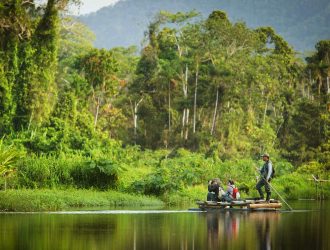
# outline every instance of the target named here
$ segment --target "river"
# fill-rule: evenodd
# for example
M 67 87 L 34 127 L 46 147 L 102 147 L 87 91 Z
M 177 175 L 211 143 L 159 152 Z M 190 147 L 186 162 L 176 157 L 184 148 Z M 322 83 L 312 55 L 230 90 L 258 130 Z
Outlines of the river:
M 291 204 L 296 211 L 290 212 L 199 212 L 184 209 L 156 210 L 100 210 L 55 212 L 45 213 L 0 213 L 0 249 L 6 250 L 15 249 L 34 250 L 61 249 L 98 250 L 108 249 L 121 250 L 137 250 L 144 249 L 148 250 L 189 249 L 195 250 L 212 249 L 302 249 L 320 249 L 325 250 L 330 249 L 330 202 L 300 201 Z

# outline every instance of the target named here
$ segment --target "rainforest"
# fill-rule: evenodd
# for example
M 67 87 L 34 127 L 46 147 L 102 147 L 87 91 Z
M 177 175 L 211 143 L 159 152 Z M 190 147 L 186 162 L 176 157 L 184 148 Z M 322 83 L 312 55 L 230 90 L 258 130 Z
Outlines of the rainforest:
M 218 177 L 224 184 L 229 178 L 235 181 L 243 196 L 256 196 L 256 168 L 262 165 L 260 155 L 268 153 L 277 173 L 272 183 L 286 199 L 329 199 L 330 193 L 330 144 L 330 40 L 318 40 L 313 51 L 304 56 L 293 48 L 274 28 L 267 26 L 251 28 L 241 21 L 233 22 L 223 10 L 214 10 L 205 18 L 196 11 L 176 12 L 160 11 L 145 28 L 145 36 L 142 47 L 130 46 L 105 49 L 93 47 L 95 36 L 89 28 L 73 16 L 64 14 L 67 4 L 75 1 L 49 0 L 43 5 L 38 5 L 32 0 L 1 0 L 0 6 L 0 211 L 43 211 L 92 206 L 117 206 L 176 205 L 206 199 L 208 180 Z

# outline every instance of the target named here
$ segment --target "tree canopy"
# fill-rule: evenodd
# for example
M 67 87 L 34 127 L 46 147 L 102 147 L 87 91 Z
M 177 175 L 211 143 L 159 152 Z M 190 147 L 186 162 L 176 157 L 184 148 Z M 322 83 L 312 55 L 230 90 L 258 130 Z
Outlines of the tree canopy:
M 135 47 L 120 47 L 109 50 L 93 48 L 93 34 L 83 25 L 73 18 L 59 15 L 68 2 L 51 0 L 43 7 L 36 7 L 33 1 L 5 0 L 0 6 L 0 134 L 23 139 L 25 148 L 34 152 L 44 153 L 77 150 L 83 150 L 89 142 L 97 138 L 115 139 L 126 145 L 138 145 L 144 149 L 156 149 L 182 147 L 195 151 L 218 155 L 221 159 L 247 157 L 252 157 L 266 151 L 276 154 L 298 164 L 314 160 L 327 163 L 329 143 L 329 95 L 330 91 L 329 74 L 329 56 L 330 46 L 328 40 L 317 42 L 314 53 L 304 61 L 298 57 L 292 47 L 271 27 L 248 28 L 244 22 L 232 22 L 224 11 L 215 10 L 206 18 L 202 18 L 195 12 L 180 13 L 160 12 L 147 27 L 145 43 L 139 55 Z

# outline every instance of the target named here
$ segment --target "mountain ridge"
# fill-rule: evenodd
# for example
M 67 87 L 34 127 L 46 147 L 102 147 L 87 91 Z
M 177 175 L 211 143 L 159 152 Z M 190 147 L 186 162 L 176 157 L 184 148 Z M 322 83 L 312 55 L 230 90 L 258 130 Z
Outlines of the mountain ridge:
M 152 1 L 148 0 L 125 0 L 109 6 L 102 8 L 96 12 L 78 17 L 78 19 L 87 25 L 96 35 L 96 39 L 95 46 L 101 48 L 110 48 L 120 46 L 140 45 L 143 38 L 144 32 L 147 28 L 148 24 L 159 10 L 166 10 L 172 12 L 197 10 L 205 19 L 214 9 L 220 9 L 226 12 L 230 20 L 235 22 L 242 21 L 252 28 L 263 26 L 271 26 L 298 51 L 302 52 L 308 50 L 312 50 L 314 46 L 319 40 L 330 39 L 330 3 L 326 0 L 316 0 L 312 2 L 308 0 L 292 0 L 288 2 L 284 0 L 266 0 L 261 2 L 256 0 L 243 0 L 229 1 L 208 0 L 206 5 L 205 1 L 197 0 L 183 0 L 179 1 L 171 0 L 156 0 Z

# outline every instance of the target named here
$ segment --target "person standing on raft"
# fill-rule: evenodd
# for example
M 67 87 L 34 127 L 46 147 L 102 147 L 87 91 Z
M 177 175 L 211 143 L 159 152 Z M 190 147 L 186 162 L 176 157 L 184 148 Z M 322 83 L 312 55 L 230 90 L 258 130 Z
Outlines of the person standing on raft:
M 260 172 L 261 177 L 260 179 L 256 185 L 256 189 L 258 190 L 260 197 L 260 199 L 264 199 L 264 195 L 262 189 L 263 186 L 265 186 L 265 190 L 267 195 L 266 197 L 266 201 L 269 202 L 271 195 L 270 185 L 269 183 L 271 180 L 271 178 L 273 170 L 272 162 L 270 160 L 269 154 L 265 153 L 262 156 L 263 161 L 265 162 L 263 166 L 261 167 Z

